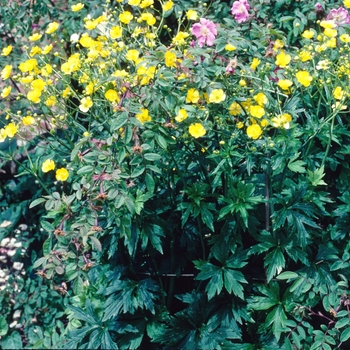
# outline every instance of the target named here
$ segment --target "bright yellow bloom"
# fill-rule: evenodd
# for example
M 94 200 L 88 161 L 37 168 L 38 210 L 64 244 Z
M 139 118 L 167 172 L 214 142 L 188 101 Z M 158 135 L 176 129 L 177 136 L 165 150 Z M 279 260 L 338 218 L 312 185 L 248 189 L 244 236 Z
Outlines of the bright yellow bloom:
M 24 118 L 23 116 L 22 122 L 25 126 L 29 126 L 33 124 L 34 124 L 35 120 L 32 116 L 25 116 Z
M 327 37 L 331 37 L 332 38 L 336 37 L 338 33 L 336 29 L 329 28 L 325 28 L 324 33 Z
M 4 142 L 6 140 L 7 136 L 7 135 L 4 128 L 1 128 L 0 131 L 0 143 Z
M 326 28 L 330 29 L 334 28 L 336 25 L 334 21 L 332 20 L 324 20 L 320 22 L 320 26 L 324 28 L 324 29 L 328 29 Z
M 85 22 L 84 27 L 88 30 L 92 30 L 96 28 L 98 26 L 99 22 L 96 18 L 95 20 L 89 20 Z
M 154 1 L 152 0 L 142 0 L 140 4 L 140 7 L 143 9 L 150 6 L 154 4 Z
M 198 15 L 196 11 L 194 10 L 188 10 L 186 13 L 187 19 L 190 20 L 194 20 L 194 21 L 198 19 Z
M 258 106 L 260 106 L 264 107 L 263 106 L 268 103 L 268 100 L 265 94 L 261 92 L 259 93 L 253 97 L 255 101 L 260 105 Z
M 78 3 L 76 4 L 71 6 L 71 10 L 74 12 L 80 11 L 85 5 L 82 3 Z
M 12 51 L 13 47 L 10 45 L 2 49 L 2 54 L 0 55 L 4 56 L 8 56 Z
M 30 50 L 29 56 L 32 57 L 38 54 L 41 54 L 42 53 L 42 49 L 40 47 L 36 46 L 34 46 L 33 48 L 32 46 L 31 52 Z
M 350 0 L 344 0 L 343 3 L 346 8 L 350 8 Z
M 139 53 L 140 55 L 139 51 L 138 51 L 134 49 L 130 49 L 132 50 L 128 50 L 125 57 L 127 58 L 125 59 L 132 61 L 136 63 L 139 58 Z
M 250 106 L 249 111 L 252 116 L 257 118 L 261 118 L 265 113 L 265 112 L 264 108 L 258 105 L 252 105 L 254 106 Z
M 112 39 L 116 39 L 122 37 L 122 28 L 119 26 L 113 26 L 110 30 L 110 36 Z
M 231 44 L 227 44 L 225 47 L 225 50 L 229 51 L 233 51 L 237 49 L 236 48 L 235 46 Z
M 55 32 L 58 28 L 59 27 L 59 23 L 55 22 L 50 22 L 52 23 L 49 23 L 47 30 L 44 32 L 47 34 L 51 34 Z
M 306 87 L 308 87 L 311 83 L 313 79 L 307 71 L 299 71 L 296 73 L 296 77 L 299 83 Z
M 133 16 L 129 11 L 125 11 L 123 12 L 119 15 L 119 19 L 121 23 L 128 24 L 133 18 Z
M 341 35 L 340 35 L 339 39 L 343 42 L 345 43 L 349 43 L 350 41 L 350 36 L 349 34 L 345 34 L 345 33 Z
M 302 63 L 303 62 L 310 61 L 312 58 L 311 53 L 309 51 L 301 50 L 298 55 Z
M 261 129 L 260 125 L 256 124 L 251 124 L 253 125 L 248 126 L 246 132 L 248 137 L 254 139 L 254 140 L 259 138 L 260 137 L 262 133 L 262 129 Z
M 40 79 L 36 79 L 32 81 L 31 86 L 33 90 L 37 90 L 41 91 L 44 90 L 44 89 L 46 85 L 45 81 L 39 78 Z
M 93 82 L 89 82 L 89 83 L 85 88 L 85 92 L 88 96 L 89 95 L 93 94 L 95 86 Z
M 205 129 L 201 123 L 194 123 L 190 125 L 188 130 L 190 135 L 194 137 L 194 138 L 198 138 L 204 136 L 206 134 L 206 130 Z
M 11 92 L 11 88 L 12 90 L 11 86 L 7 86 L 9 87 L 5 87 L 2 91 L 1 96 L 2 98 L 6 98 Z
M 50 75 L 52 73 L 53 69 L 51 65 L 50 64 L 46 64 L 45 66 L 41 68 L 41 74 L 46 77 Z
M 136 114 L 136 118 L 142 123 L 149 122 L 152 120 L 151 116 L 149 116 L 149 112 L 148 109 L 142 108 L 140 109 L 141 113 Z
M 6 65 L 3 69 L 1 73 L 1 76 L 3 80 L 7 80 L 11 75 L 12 71 L 12 65 Z
M 128 3 L 128 4 L 132 6 L 136 6 L 136 7 L 140 5 L 141 0 L 129 0 Z
M 18 67 L 19 70 L 24 73 L 34 71 L 37 69 L 37 64 L 38 64 L 36 59 L 34 58 L 32 59 L 30 59 L 21 63 L 20 64 Z
M 166 66 L 172 68 L 170 67 L 176 68 L 176 58 L 177 60 L 176 53 L 173 51 L 167 51 L 165 54 L 165 64 Z
M 282 90 L 288 90 L 291 85 L 292 87 L 293 83 L 291 80 L 285 79 L 280 79 L 277 84 Z
M 271 119 L 272 123 L 275 128 L 280 128 L 289 129 L 290 125 L 290 123 L 292 120 L 291 114 L 286 113 L 277 116 Z
M 174 5 L 173 1 L 169 0 L 170 1 L 166 1 L 163 5 L 162 7 L 164 12 L 168 11 L 172 9 Z
M 257 70 L 256 69 L 261 62 L 259 59 L 255 58 L 254 58 L 250 66 L 253 70 Z
M 80 55 L 81 54 L 77 53 L 72 55 L 68 58 L 68 61 L 62 64 L 61 67 L 61 71 L 65 73 L 66 74 L 70 74 L 80 69 L 81 68 Z
M 92 107 L 93 103 L 90 97 L 88 96 L 89 97 L 84 97 L 80 102 L 79 108 L 80 110 L 81 111 L 85 113 L 89 111 L 88 110 Z
M 229 107 L 229 114 L 233 116 L 236 116 L 240 114 L 241 112 L 242 114 L 242 109 L 240 105 L 236 102 L 233 102 Z
M 305 30 L 302 34 L 302 37 L 306 39 L 310 39 L 313 38 L 315 33 L 314 32 L 309 30 Z
M 345 91 L 339 86 L 337 87 L 336 87 L 333 93 L 334 98 L 337 100 L 342 100 L 345 96 Z
M 106 90 L 105 97 L 108 101 L 113 102 L 119 101 L 119 97 L 117 92 L 115 90 L 111 89 L 110 88 L 107 92 Z
M 199 91 L 193 88 L 192 88 L 188 90 L 186 98 L 186 102 L 189 103 L 197 103 L 199 99 Z
M 30 90 L 27 94 L 27 98 L 28 100 L 34 102 L 32 103 L 36 103 L 35 104 L 40 102 L 41 92 L 41 90 L 37 90 L 39 89 L 35 90 Z
M 177 122 L 181 122 L 185 120 L 186 118 L 187 120 L 188 115 L 186 110 L 184 109 L 180 109 L 177 114 L 175 118 L 175 119 Z
M 57 101 L 55 96 L 54 95 L 50 95 L 52 96 L 49 96 L 45 102 L 46 106 L 51 107 L 55 105 Z
M 325 46 L 331 48 L 336 48 L 337 44 L 336 38 L 334 37 L 325 42 Z
M 276 61 L 275 62 L 276 66 L 283 68 L 287 67 L 291 60 L 291 56 L 290 55 L 285 53 L 285 51 L 281 51 L 276 57 Z
M 273 49 L 273 51 L 277 52 L 280 49 L 284 47 L 284 42 L 282 40 L 278 39 L 277 39 L 274 44 Z
M 263 119 L 260 121 L 260 125 L 263 127 L 267 127 L 265 126 L 269 125 L 269 121 L 267 119 Z
M 240 122 L 237 122 L 236 126 L 238 129 L 242 129 L 244 126 L 243 122 L 239 121 Z
M 29 84 L 33 81 L 34 77 L 32 75 L 28 75 L 28 76 L 20 78 L 19 81 L 23 84 Z
M 146 12 L 147 13 L 142 13 L 141 15 L 141 19 L 142 21 L 146 21 L 147 25 L 152 26 L 156 23 L 156 19 L 153 15 L 153 14 Z
M 225 92 L 221 89 L 216 89 L 212 90 L 209 96 L 209 102 L 212 103 L 220 103 L 225 100 L 226 96 Z
M 69 174 L 68 170 L 64 168 L 61 168 L 56 170 L 56 179 L 59 181 L 66 181 L 68 179 L 69 175 Z
M 188 36 L 189 38 L 189 33 L 184 32 L 180 31 L 172 40 L 173 44 L 178 45 L 184 45 L 186 43 L 185 40 Z
M 42 35 L 43 34 L 35 33 L 32 35 L 28 37 L 29 41 L 37 41 L 41 39 Z
M 18 130 L 18 126 L 17 125 L 13 123 L 9 123 L 4 129 L 7 136 L 7 137 L 12 138 L 16 134 Z

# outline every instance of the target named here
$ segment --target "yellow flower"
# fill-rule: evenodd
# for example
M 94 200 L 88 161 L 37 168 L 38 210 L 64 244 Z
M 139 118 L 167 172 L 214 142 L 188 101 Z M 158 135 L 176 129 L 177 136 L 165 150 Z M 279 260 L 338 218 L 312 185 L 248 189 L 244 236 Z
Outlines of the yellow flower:
M 79 107 L 80 111 L 85 112 L 85 113 L 89 111 L 88 110 L 92 107 L 93 103 L 90 97 L 84 97 L 80 102 L 80 103 Z
M 324 29 L 328 29 L 326 28 L 330 29 L 334 28 L 336 26 L 334 21 L 330 20 L 324 20 L 320 22 L 320 26 L 324 28 Z
M 240 105 L 236 102 L 233 102 L 229 107 L 229 114 L 233 116 L 236 116 L 240 114 L 241 112 L 242 114 L 242 109 Z
M 254 139 L 254 140 L 259 138 L 261 136 L 262 132 L 262 131 L 261 127 L 257 124 L 253 124 L 249 126 L 248 125 L 246 132 L 248 137 Z
M 29 41 L 37 41 L 41 39 L 42 35 L 43 34 L 35 33 L 32 35 L 28 37 Z
M 235 46 L 231 44 L 227 44 L 225 47 L 225 50 L 229 51 L 233 51 L 237 49 L 236 48 Z
M 254 117 L 259 118 L 261 118 L 265 113 L 265 112 L 264 108 L 258 105 L 252 105 L 254 106 L 250 106 L 249 110 L 251 115 Z
M 34 46 L 33 48 L 32 46 L 31 52 L 30 50 L 29 56 L 32 57 L 38 54 L 41 54 L 42 53 L 42 49 L 40 47 L 36 46 Z
M 280 67 L 283 68 L 287 67 L 291 60 L 291 56 L 290 55 L 285 53 L 285 51 L 281 51 L 280 54 L 279 53 L 276 57 L 275 65 Z
M 152 120 L 151 116 L 149 116 L 149 112 L 148 109 L 142 108 L 140 109 L 141 113 L 136 114 L 136 118 L 142 123 L 149 122 Z
M 268 100 L 265 94 L 261 92 L 259 93 L 258 94 L 254 96 L 254 99 L 259 105 L 260 106 L 264 107 L 263 106 L 268 103 Z
M 198 138 L 204 136 L 206 134 L 206 130 L 205 129 L 201 123 L 194 123 L 189 126 L 189 134 L 195 138 Z
M 34 57 L 33 59 L 30 59 L 21 63 L 20 64 L 18 67 L 19 70 L 24 73 L 34 71 L 37 69 L 37 61 Z
M 1 74 L 2 79 L 4 80 L 8 79 L 11 75 L 12 70 L 12 66 L 10 65 L 6 65 L 2 71 Z
M 289 129 L 290 125 L 290 123 L 292 120 L 291 114 L 286 113 L 277 116 L 271 119 L 272 123 L 275 128 L 280 128 Z
M 2 54 L 0 55 L 4 56 L 8 56 L 12 51 L 13 47 L 10 45 L 2 49 Z
M 1 128 L 0 131 L 0 143 L 4 142 L 6 140 L 7 136 L 7 135 L 4 128 Z
M 199 94 L 198 90 L 192 88 L 188 90 L 186 98 L 186 102 L 189 103 L 197 103 L 199 99 Z
M 7 137 L 12 138 L 16 134 L 18 130 L 18 126 L 17 125 L 13 123 L 9 123 L 4 129 L 7 136 Z
M 336 43 L 336 38 L 334 37 L 330 39 L 326 42 L 325 41 L 325 46 L 331 48 L 336 48 L 337 42 Z
M 56 170 L 56 179 L 59 181 L 66 181 L 68 179 L 69 175 L 69 174 L 68 170 L 64 168 L 61 168 Z
M 47 34 L 51 34 L 55 32 L 58 28 L 59 27 L 59 23 L 55 22 L 50 22 L 52 23 L 49 23 L 47 30 L 44 32 Z
M 169 0 L 170 1 L 166 1 L 163 5 L 162 7 L 164 12 L 168 11 L 172 9 L 174 5 L 173 1 Z
M 36 79 L 32 81 L 31 84 L 32 89 L 35 90 L 43 91 L 46 85 L 45 81 L 41 79 Z
M 308 87 L 311 83 L 313 79 L 307 71 L 299 71 L 296 73 L 296 77 L 299 83 L 306 87 Z
M 332 38 L 336 37 L 338 32 L 337 31 L 336 29 L 329 28 L 325 28 L 324 33 L 327 37 L 331 37 Z
M 67 62 L 63 63 L 61 66 L 61 71 L 65 73 L 66 74 L 70 74 L 80 69 L 81 68 L 80 55 L 81 54 L 77 53 L 69 57 Z
M 108 101 L 113 102 L 119 101 L 119 97 L 117 92 L 115 90 L 111 89 L 110 88 L 107 92 L 106 90 L 105 97 Z
M 142 21 L 146 21 L 146 22 L 149 26 L 153 26 L 156 22 L 156 18 L 150 13 L 146 12 L 147 13 L 142 13 L 141 18 Z
M 52 73 L 53 69 L 51 65 L 50 64 L 46 64 L 45 66 L 41 68 L 41 74 L 46 77 L 50 75 Z
M 47 100 L 45 102 L 46 106 L 51 107 L 55 105 L 57 101 L 55 96 L 51 95 L 52 96 L 49 96 Z
M 5 87 L 2 91 L 1 96 L 2 98 L 6 98 L 11 92 L 11 88 L 12 90 L 11 86 L 7 86 L 9 87 Z
M 129 0 L 128 3 L 129 5 L 134 6 L 139 6 L 141 1 L 142 0 Z
M 282 90 L 288 90 L 290 86 L 294 85 L 293 84 L 291 80 L 285 79 L 280 79 L 277 84 Z
M 184 32 L 180 31 L 172 40 L 173 44 L 178 45 L 184 45 L 186 43 L 185 40 L 188 36 L 189 38 L 189 33 Z
M 236 126 L 238 129 L 242 129 L 244 126 L 243 122 L 239 121 L 241 122 L 237 122 Z
M 119 15 L 119 19 L 121 23 L 128 24 L 133 18 L 133 16 L 129 11 L 125 11 L 123 12 Z
M 74 12 L 80 11 L 84 6 L 84 4 L 82 3 L 78 3 L 76 4 L 71 6 L 71 10 Z
M 337 100 L 342 100 L 345 96 L 345 91 L 339 86 L 337 87 L 336 87 L 333 93 L 334 98 Z
M 263 119 L 260 121 L 260 125 L 263 127 L 267 127 L 265 126 L 269 125 L 269 121 L 267 119 Z
M 305 62 L 312 59 L 312 56 L 310 52 L 309 51 L 301 50 L 298 54 L 299 57 L 302 62 Z
M 226 96 L 223 90 L 221 89 L 216 89 L 212 90 L 209 96 L 209 102 L 212 103 L 219 103 L 225 100 Z
M 88 96 L 89 95 L 93 94 L 94 90 L 95 87 L 93 82 L 89 82 L 89 83 L 85 88 L 85 92 Z
M 177 122 L 181 122 L 185 120 L 188 116 L 188 115 L 185 109 L 180 109 L 177 114 L 175 118 L 175 119 Z
M 345 43 L 349 43 L 350 41 L 350 36 L 349 34 L 345 34 L 345 33 L 341 35 L 340 35 L 339 39 L 343 42 Z
M 245 80 L 243 79 L 242 78 L 239 82 L 239 84 L 242 88 L 243 87 L 247 86 L 247 84 Z
M 343 3 L 345 7 L 350 8 L 350 0 L 344 0 Z
M 119 26 L 113 26 L 110 30 L 110 36 L 112 39 L 116 39 L 122 37 L 122 28 Z
M 198 15 L 196 11 L 194 10 L 188 10 L 186 13 L 187 19 L 190 20 L 194 20 L 194 21 L 198 19 Z
M 167 51 L 165 54 L 165 65 L 168 67 L 176 67 L 176 53 L 173 51 Z
M 30 90 L 27 94 L 27 98 L 28 100 L 33 102 L 34 103 L 39 103 L 40 101 L 41 94 L 41 90 L 40 90 L 36 89 L 38 90 Z
M 317 65 L 316 64 L 316 69 L 319 70 L 328 70 L 331 63 L 328 59 L 324 60 L 319 61 Z
M 259 59 L 255 58 L 254 58 L 250 66 L 253 70 L 255 70 L 261 62 Z
M 29 126 L 33 124 L 34 124 L 35 120 L 32 116 L 25 116 L 24 118 L 23 116 L 22 122 L 25 126 Z
M 273 51 L 277 52 L 280 49 L 284 47 L 284 44 L 282 40 L 278 39 L 277 39 L 274 44 L 273 49 Z
M 154 4 L 154 1 L 152 0 L 142 0 L 140 4 L 140 6 L 142 9 L 150 6 Z
M 125 57 L 127 58 L 125 59 L 132 61 L 136 63 L 136 62 L 139 58 L 139 51 L 138 51 L 134 49 L 130 49 L 132 50 L 128 50 Z
M 310 39 L 313 38 L 315 33 L 314 32 L 309 30 L 305 30 L 302 34 L 302 37 L 306 39 Z
M 62 92 L 62 96 L 63 98 L 67 98 L 71 93 L 71 91 L 69 87 L 66 87 Z

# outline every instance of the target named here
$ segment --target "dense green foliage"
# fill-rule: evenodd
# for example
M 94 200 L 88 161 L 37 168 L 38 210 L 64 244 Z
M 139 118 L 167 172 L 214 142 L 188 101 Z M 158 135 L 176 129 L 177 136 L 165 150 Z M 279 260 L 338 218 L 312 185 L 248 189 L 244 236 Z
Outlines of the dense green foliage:
M 43 1 L 3 4 L 0 9 L 3 26 L 2 48 L 13 46 L 12 54 L 0 57 L 4 85 L 13 87 L 10 94 L 3 93 L 0 132 L 0 237 L 2 258 L 0 268 L 10 276 L 0 290 L 0 338 L 2 348 L 203 349 L 347 349 L 350 345 L 349 249 L 350 175 L 349 83 L 350 71 L 350 25 L 328 26 L 320 21 L 343 3 L 339 1 L 319 1 L 323 10 L 315 11 L 315 2 L 250 0 L 249 19 L 238 24 L 231 12 L 232 3 L 183 1 L 140 8 L 125 1 L 92 1 L 72 12 L 73 1 Z M 215 42 L 201 45 L 190 29 L 203 17 L 218 24 Z M 125 11 L 131 11 L 135 18 L 124 24 Z M 61 25 L 57 31 L 49 29 L 53 20 Z M 54 51 L 42 53 L 50 42 Z M 5 71 L 8 64 L 14 65 L 12 74 Z M 27 69 L 33 57 L 38 64 Z M 34 42 L 35 33 L 45 35 Z M 197 11 L 195 20 L 188 11 Z

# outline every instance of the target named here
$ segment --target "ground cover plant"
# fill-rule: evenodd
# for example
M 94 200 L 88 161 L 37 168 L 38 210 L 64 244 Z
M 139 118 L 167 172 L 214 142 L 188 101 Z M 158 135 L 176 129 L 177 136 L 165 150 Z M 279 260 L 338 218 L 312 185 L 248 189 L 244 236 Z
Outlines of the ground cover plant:
M 0 120 L 1 184 L 1 239 L 16 237 L 26 247 L 12 256 L 4 245 L 8 263 L 26 260 L 25 274 L 1 288 L 0 305 L 8 305 L 0 319 L 2 348 L 91 348 L 120 349 L 348 349 L 350 336 L 349 255 L 349 85 L 350 1 L 309 2 L 271 1 L 246 1 L 220 2 L 130 0 L 83 2 L 38 2 L 3 8 L 3 13 L 28 11 L 33 15 L 25 18 L 29 36 L 7 16 L 1 63 L 3 113 Z M 43 308 L 22 307 L 40 293 Z

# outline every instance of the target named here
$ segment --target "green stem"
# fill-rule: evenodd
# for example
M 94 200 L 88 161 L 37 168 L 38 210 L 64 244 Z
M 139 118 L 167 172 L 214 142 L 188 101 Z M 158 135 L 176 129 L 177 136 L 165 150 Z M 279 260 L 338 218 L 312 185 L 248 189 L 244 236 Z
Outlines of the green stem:
M 333 131 L 334 128 L 335 114 L 332 119 L 331 123 L 329 127 L 329 137 L 326 150 L 322 161 L 321 167 L 325 165 L 326 159 L 328 155 L 331 146 Z

